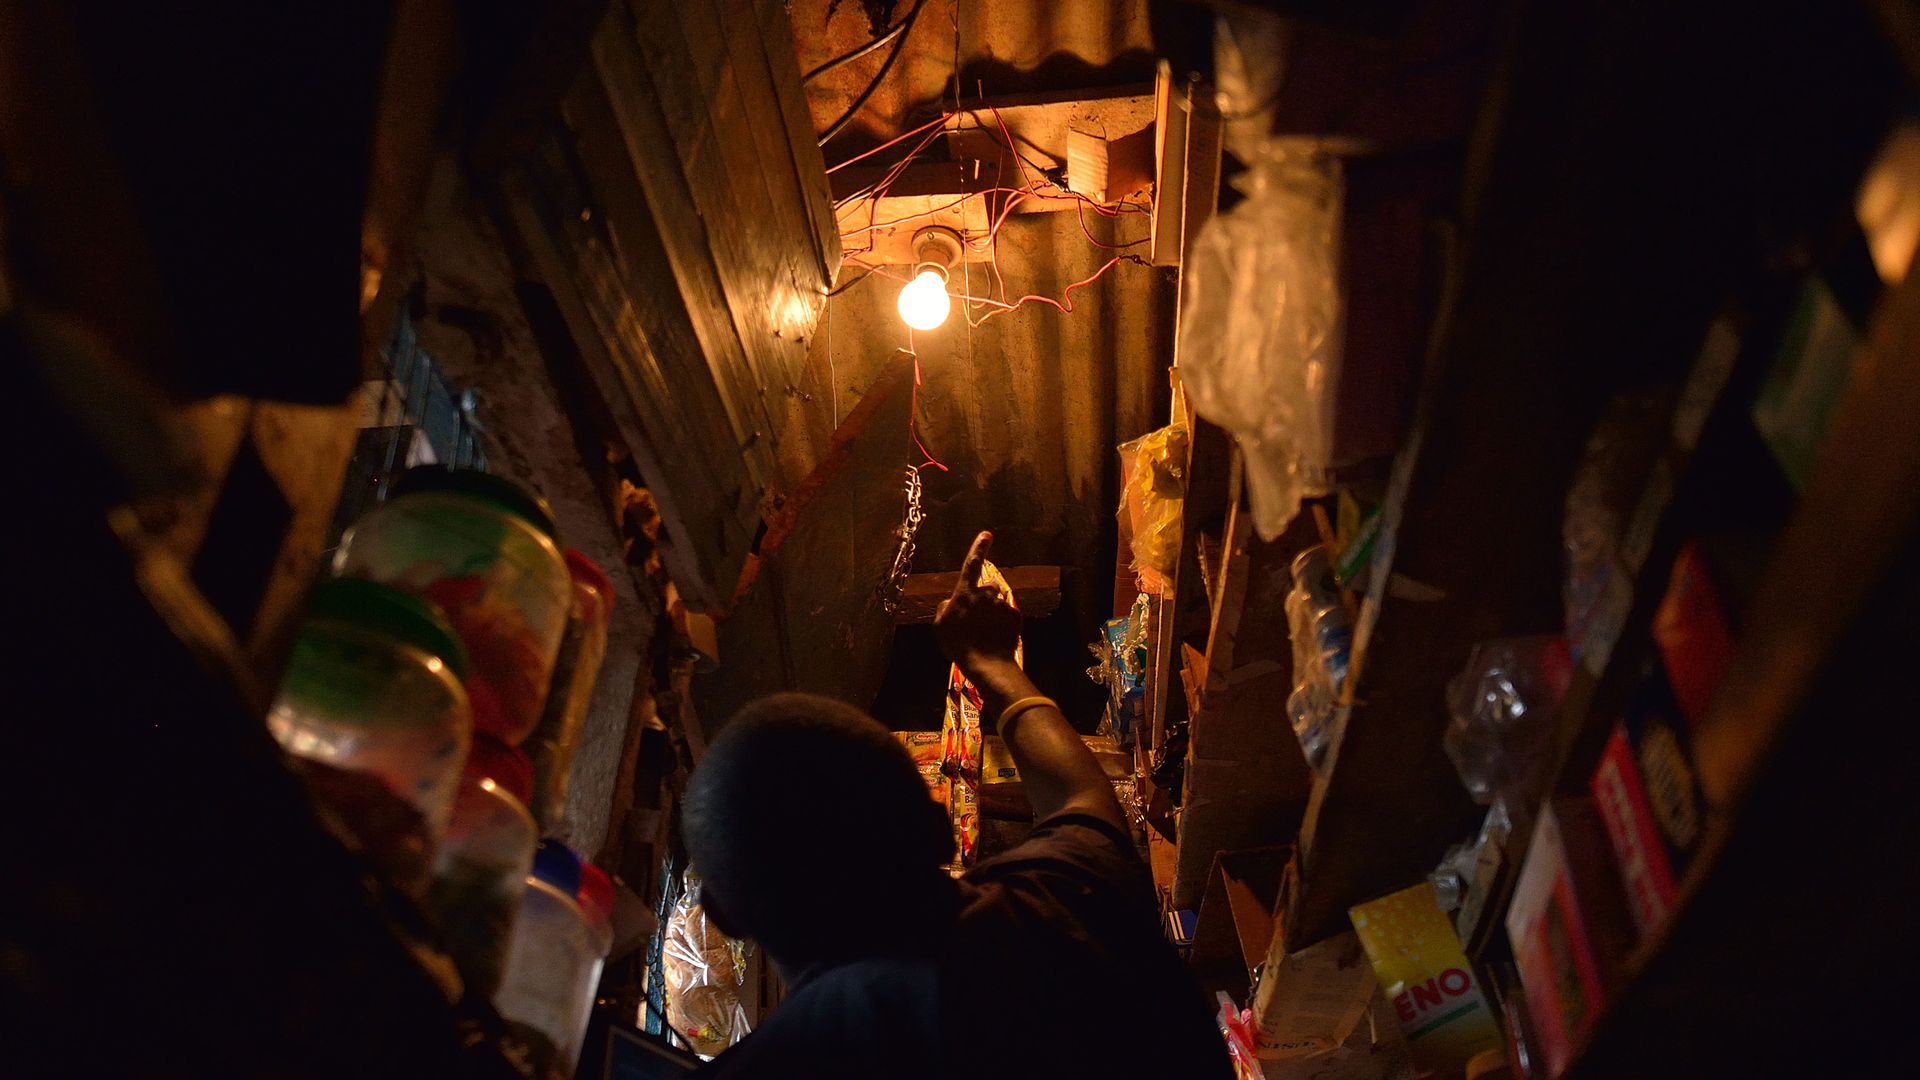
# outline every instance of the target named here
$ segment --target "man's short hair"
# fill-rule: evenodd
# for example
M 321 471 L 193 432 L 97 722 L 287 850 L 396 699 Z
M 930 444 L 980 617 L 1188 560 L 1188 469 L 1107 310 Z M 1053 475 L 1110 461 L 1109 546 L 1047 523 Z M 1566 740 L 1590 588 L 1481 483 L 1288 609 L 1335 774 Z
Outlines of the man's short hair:
M 729 932 L 753 938 L 777 958 L 792 962 L 814 962 L 862 954 L 865 945 L 900 928 L 891 924 L 915 917 L 913 900 L 955 851 L 950 825 L 932 798 L 904 746 L 882 725 L 850 705 L 815 695 L 788 693 L 762 699 L 739 712 L 713 741 L 692 777 L 682 803 L 682 831 L 690 855 Z

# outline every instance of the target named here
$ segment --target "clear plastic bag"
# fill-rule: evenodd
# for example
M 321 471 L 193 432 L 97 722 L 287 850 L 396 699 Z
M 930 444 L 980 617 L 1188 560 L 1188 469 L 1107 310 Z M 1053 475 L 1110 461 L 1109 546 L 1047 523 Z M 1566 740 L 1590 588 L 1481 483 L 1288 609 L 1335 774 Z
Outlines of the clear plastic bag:
M 698 876 L 688 871 L 687 884 L 668 919 L 662 953 L 662 966 L 666 986 L 667 1020 L 677 1033 L 691 1042 L 694 1052 L 710 1058 L 736 1043 L 749 1032 L 739 993 L 745 981 L 747 944 L 731 940 L 710 923 L 699 900 Z
M 1188 439 L 1184 425 L 1172 425 L 1149 433 L 1118 447 L 1126 477 L 1121 510 L 1126 517 L 1131 535 L 1132 565 L 1141 591 L 1158 596 L 1168 593 L 1181 547 Z
M 1556 714 L 1571 677 L 1571 659 L 1565 639 L 1552 635 L 1487 640 L 1474 646 L 1462 671 L 1449 681 L 1445 694 L 1451 721 L 1442 741 L 1464 785 L 1480 804 L 1502 804 L 1517 818 L 1531 805 L 1544 770 L 1544 758 Z
M 1237 207 L 1206 222 L 1186 259 L 1179 347 L 1183 388 L 1198 413 L 1235 435 L 1241 446 L 1253 523 L 1263 539 L 1274 540 L 1297 513 L 1302 497 L 1327 493 L 1332 443 L 1332 396 L 1337 374 L 1343 306 L 1338 282 L 1337 249 L 1343 186 L 1339 162 L 1309 139 L 1271 139 L 1238 186 L 1247 196 Z

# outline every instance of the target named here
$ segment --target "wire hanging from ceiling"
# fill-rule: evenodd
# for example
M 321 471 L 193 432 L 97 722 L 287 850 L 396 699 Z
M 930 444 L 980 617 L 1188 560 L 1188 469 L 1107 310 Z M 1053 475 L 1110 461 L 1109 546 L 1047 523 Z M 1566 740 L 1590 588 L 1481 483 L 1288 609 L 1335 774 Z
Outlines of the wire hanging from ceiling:
M 902 21 L 899 32 L 885 62 L 867 86 L 842 115 L 827 128 L 818 138 L 818 145 L 824 146 L 843 131 L 866 104 L 890 72 L 901 56 L 913 26 L 926 5 L 926 0 L 916 0 L 915 6 Z
M 907 29 L 908 22 L 903 20 L 864 44 L 822 63 L 804 74 L 801 79 L 803 86 L 826 72 L 866 56 L 890 43 L 900 36 Z

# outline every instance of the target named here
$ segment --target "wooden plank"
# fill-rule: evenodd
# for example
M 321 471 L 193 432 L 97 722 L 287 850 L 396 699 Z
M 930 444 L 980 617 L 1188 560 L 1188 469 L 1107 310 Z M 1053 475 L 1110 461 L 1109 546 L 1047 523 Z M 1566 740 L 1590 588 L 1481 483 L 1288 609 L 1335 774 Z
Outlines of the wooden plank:
M 654 276 L 652 289 L 681 296 L 709 373 L 707 378 L 719 387 L 739 445 L 745 450 L 758 486 L 764 487 L 777 472 L 770 447 L 773 424 L 740 326 L 736 323 L 720 266 L 722 255 L 709 241 L 702 213 L 678 158 L 700 154 L 698 145 L 680 145 L 664 110 L 668 102 L 655 91 L 651 64 L 623 23 L 610 19 L 593 41 L 593 57 L 598 79 L 585 79 L 568 98 L 569 123 L 580 141 L 583 164 L 594 164 L 586 152 L 589 139 L 603 143 L 606 115 L 624 148 L 621 166 L 607 160 L 598 171 L 609 175 L 622 168 L 626 176 L 595 176 L 596 183 L 636 186 L 643 194 L 629 213 L 648 215 L 626 227 L 651 229 L 660 238 L 646 247 L 648 258 L 631 257 L 637 271 Z
M 739 707 L 762 695 L 787 689 L 826 694 L 862 708 L 869 707 L 884 678 L 896 627 L 880 604 L 879 589 L 895 553 L 894 531 L 900 520 L 903 435 L 912 398 L 911 379 L 878 381 L 871 392 L 876 402 L 872 421 L 848 443 L 845 464 L 832 471 L 773 556 L 762 559 L 758 579 L 720 624 L 721 670 L 695 677 L 695 690 L 709 733 L 716 732 Z
M 1015 145 L 1032 162 L 1024 165 L 1028 177 L 1039 180 L 1036 164 L 1063 168 L 1068 160 L 1069 132 L 1075 129 L 1114 141 L 1146 129 L 1155 121 L 1155 97 L 1152 88 L 1140 85 L 1095 89 L 1058 91 L 1001 97 L 977 103 L 947 117 L 944 127 L 955 157 L 990 163 L 1006 155 L 1006 139 L 1000 130 L 1003 124 Z M 1007 175 L 1020 176 L 1020 168 L 1009 161 Z
M 570 328 L 594 381 L 659 508 L 663 524 L 660 540 L 661 556 L 683 596 L 698 610 L 723 610 L 727 591 L 748 551 L 757 518 L 750 505 L 742 516 L 738 494 L 751 483 L 737 454 L 716 452 L 733 448 L 732 437 L 718 393 L 695 349 L 689 354 L 690 331 L 676 325 L 673 308 L 658 294 L 644 294 L 647 307 L 637 307 L 625 292 L 605 250 L 588 239 L 577 243 L 572 232 L 581 226 L 576 209 L 586 200 L 561 162 L 544 155 L 532 158 L 502 180 L 499 201 L 524 265 L 548 285 Z M 667 366 L 699 364 L 696 374 L 667 375 Z M 656 340 L 669 346 L 656 351 Z
M 804 338 L 824 301 L 825 285 L 806 256 L 809 230 L 796 190 L 768 185 L 768 164 L 784 164 L 786 146 L 773 144 L 768 124 L 780 116 L 769 92 L 751 94 L 744 84 L 768 79 L 764 63 L 739 64 L 731 41 L 753 31 L 751 12 L 741 12 L 746 25 L 727 25 L 712 0 L 626 0 L 632 19 L 617 36 L 641 54 L 657 104 L 678 155 L 675 164 L 697 215 L 662 226 L 710 249 L 729 315 L 741 343 L 757 419 L 769 440 L 777 439 L 784 416 L 777 397 L 800 382 L 805 363 Z M 665 162 L 637 162 L 636 167 L 666 173 Z M 812 287 L 802 290 L 799 266 L 805 264 Z
M 895 392 L 913 372 L 912 359 L 904 354 L 895 354 L 832 434 L 828 447 L 810 473 L 797 484 L 781 503 L 778 510 L 765 519 L 765 529 L 754 554 L 744 567 L 734 593 L 734 602 L 738 603 L 754 585 L 762 562 L 777 557 L 786 539 L 798 525 L 806 512 L 839 472 L 849 464 L 855 442 L 865 436 L 873 421 Z
M 1046 618 L 1057 610 L 1060 602 L 1061 567 L 1056 566 L 1018 566 L 999 568 L 1013 590 L 1015 603 L 1026 619 Z M 908 575 L 903 589 L 901 610 L 895 618 L 897 624 L 931 623 L 939 604 L 951 595 L 958 581 L 958 572 L 934 572 Z
M 755 0 L 754 5 L 769 71 L 775 87 L 795 177 L 804 194 L 823 281 L 834 281 L 841 263 L 841 242 L 832 215 L 832 198 L 828 190 L 823 155 L 815 137 L 809 103 L 800 80 L 801 73 L 793 42 L 791 22 L 783 0 Z

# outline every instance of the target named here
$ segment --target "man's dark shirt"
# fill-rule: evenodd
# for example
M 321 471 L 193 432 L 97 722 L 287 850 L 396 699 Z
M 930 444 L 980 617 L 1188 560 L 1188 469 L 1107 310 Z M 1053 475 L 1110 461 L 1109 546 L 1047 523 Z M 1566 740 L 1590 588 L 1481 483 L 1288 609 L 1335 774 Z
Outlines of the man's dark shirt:
M 1231 1075 L 1221 1038 L 1193 979 L 1161 935 L 1150 880 L 1128 837 L 1109 823 L 1083 813 L 1060 813 L 1038 826 L 1023 844 L 977 866 L 958 882 L 961 907 L 951 926 L 928 926 L 923 952 L 865 960 L 806 974 L 760 1029 L 701 1071 L 711 1077 L 946 1077 L 999 1080 L 1028 1077 L 1153 1078 L 1157 1080 L 1213 1080 Z

